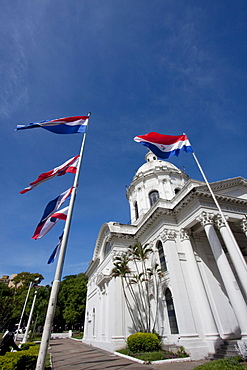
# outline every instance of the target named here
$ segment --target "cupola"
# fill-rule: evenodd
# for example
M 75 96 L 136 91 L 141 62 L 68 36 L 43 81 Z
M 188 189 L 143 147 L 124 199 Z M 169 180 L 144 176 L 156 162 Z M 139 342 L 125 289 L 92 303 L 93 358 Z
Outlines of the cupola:
M 139 168 L 134 177 L 132 182 L 128 188 L 126 195 L 130 205 L 131 223 L 137 223 L 142 217 L 157 201 L 160 198 L 167 200 L 171 200 L 182 188 L 189 179 L 188 175 L 171 163 L 157 158 L 154 153 L 148 152 L 145 157 L 146 162 Z

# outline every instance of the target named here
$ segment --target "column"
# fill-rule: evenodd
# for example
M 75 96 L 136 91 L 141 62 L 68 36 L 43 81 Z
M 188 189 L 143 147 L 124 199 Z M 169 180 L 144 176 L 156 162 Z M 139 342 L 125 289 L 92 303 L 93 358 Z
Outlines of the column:
M 222 237 L 224 241 L 224 242 L 234 266 L 240 282 L 240 283 L 247 298 L 247 273 L 246 264 L 242 254 L 239 247 L 233 243 L 226 226 L 225 223 L 220 214 L 217 214 L 214 220 L 216 225 L 220 231 Z
M 162 239 L 167 261 L 167 266 L 169 274 L 171 286 L 170 288 L 172 293 L 178 325 L 180 337 L 182 339 L 194 339 L 199 337 L 196 328 L 192 310 L 190 304 L 184 279 L 177 251 L 175 237 L 176 239 L 176 231 L 169 229 L 165 229 L 161 235 L 161 239 Z
M 230 302 L 232 306 L 238 322 L 242 335 L 242 339 L 247 339 L 247 307 L 243 297 L 230 266 L 228 262 L 227 258 L 223 250 L 213 225 L 213 221 L 214 215 L 203 211 L 199 218 L 198 218 L 204 228 L 207 237 L 215 259 L 221 276 L 227 292 Z
M 180 239 L 185 252 L 187 258 L 189 271 L 193 282 L 193 286 L 195 289 L 195 293 L 197 298 L 197 302 L 199 302 L 199 307 L 200 315 L 202 323 L 204 330 L 205 339 L 211 341 L 218 341 L 220 336 L 213 315 L 207 295 L 205 289 L 199 270 L 191 243 L 190 239 L 190 235 L 188 230 L 182 229 L 180 232 Z M 212 346 L 211 350 L 214 350 L 214 346 L 212 342 Z

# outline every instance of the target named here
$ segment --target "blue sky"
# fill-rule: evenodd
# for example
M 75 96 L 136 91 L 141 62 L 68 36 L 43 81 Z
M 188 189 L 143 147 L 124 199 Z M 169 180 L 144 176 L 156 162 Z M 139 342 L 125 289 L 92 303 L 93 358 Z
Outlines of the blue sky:
M 129 185 L 137 169 L 143 164 L 146 149 L 133 141 L 133 137 L 153 131 L 177 136 L 185 131 L 210 182 L 237 176 L 246 177 L 247 65 L 247 3 L 243 0 L 234 1 L 222 0 L 215 1 L 157 0 L 34 0 L 9 0 L 0 2 L 0 109 L 1 131 L 1 195 L 2 216 L 0 238 L 1 251 L 0 266 L 0 275 L 17 273 L 25 271 L 42 273 L 45 278 L 44 283 L 50 284 L 53 279 L 56 264 L 47 265 L 47 260 L 58 240 L 64 225 L 62 220 L 41 240 L 33 241 L 31 237 L 47 203 L 73 184 L 73 175 L 69 174 L 49 181 L 24 195 L 18 193 L 39 175 L 59 165 L 79 153 L 82 135 L 56 135 L 41 129 L 14 132 L 16 125 L 48 119 L 92 113 L 90 121 L 72 224 L 63 272 L 63 276 L 84 272 L 88 267 L 100 227 L 104 222 L 113 221 L 128 223 L 130 219 L 128 202 L 125 195 L 125 186 Z M 180 168 L 185 168 L 189 176 L 196 179 L 202 179 L 191 155 L 182 153 L 180 157 L 170 160 Z

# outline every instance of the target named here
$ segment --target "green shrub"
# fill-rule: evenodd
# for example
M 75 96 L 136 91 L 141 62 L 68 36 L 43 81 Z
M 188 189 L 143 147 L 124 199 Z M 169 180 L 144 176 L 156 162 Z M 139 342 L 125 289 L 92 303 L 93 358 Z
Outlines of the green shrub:
M 206 363 L 195 368 L 195 370 L 240 370 L 245 368 L 239 364 L 240 358 L 239 356 L 238 356 L 234 357 L 228 357 L 230 358 L 216 360 Z
M 36 343 L 32 342 L 29 342 L 21 344 L 21 349 L 23 350 L 27 350 L 32 346 L 36 346 Z
M 127 345 L 129 349 L 133 352 L 150 352 L 159 350 L 161 347 L 161 343 L 156 334 L 147 333 L 143 333 L 139 332 L 131 335 L 127 338 Z
M 176 355 L 180 358 L 189 357 L 189 356 L 185 351 L 184 347 L 181 346 L 177 352 L 176 351 Z
M 4 356 L 0 356 L 0 369 L 3 370 L 31 370 L 35 369 L 38 355 L 39 347 L 40 346 L 32 346 L 28 349 L 17 352 L 7 352 Z

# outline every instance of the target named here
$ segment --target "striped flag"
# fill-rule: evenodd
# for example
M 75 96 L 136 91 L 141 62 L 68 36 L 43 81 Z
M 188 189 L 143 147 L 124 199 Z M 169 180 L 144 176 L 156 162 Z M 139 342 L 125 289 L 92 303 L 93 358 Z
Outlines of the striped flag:
M 61 134 L 85 133 L 88 122 L 89 116 L 76 116 L 72 117 L 68 117 L 50 120 L 48 120 L 27 124 L 29 125 L 17 125 L 16 129 L 15 131 L 40 127 L 50 131 L 54 133 Z
M 58 211 L 57 211 L 47 218 L 43 223 L 38 225 L 32 237 L 32 239 L 36 239 L 34 240 L 40 239 L 50 231 L 55 225 L 58 221 L 60 219 L 65 221 L 67 219 L 67 215 L 69 207 L 70 206 L 68 206 L 64 208 Z
M 166 159 L 174 156 L 178 156 L 182 150 L 188 153 L 192 153 L 193 151 L 192 147 L 186 135 L 175 136 L 167 135 L 163 135 L 155 132 L 151 132 L 145 135 L 136 136 L 134 139 L 137 142 L 142 144 L 147 147 L 158 157 L 162 159 Z
M 19 192 L 23 194 L 31 190 L 37 186 L 48 180 L 57 176 L 61 176 L 66 174 L 67 173 L 74 173 L 75 175 L 78 165 L 79 158 L 80 156 L 78 155 L 70 159 L 61 165 L 45 173 L 40 174 L 37 179 L 29 184 L 30 186 Z
M 62 234 L 59 238 L 59 242 L 53 251 L 51 255 L 48 260 L 47 264 L 53 263 L 58 254 L 62 243 L 63 233 Z

